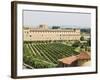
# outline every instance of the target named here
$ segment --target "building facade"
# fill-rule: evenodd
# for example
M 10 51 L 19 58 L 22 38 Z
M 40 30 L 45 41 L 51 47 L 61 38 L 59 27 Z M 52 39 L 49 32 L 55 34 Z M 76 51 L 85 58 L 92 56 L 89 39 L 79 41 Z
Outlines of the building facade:
M 46 41 L 53 40 L 51 41 L 56 40 L 66 40 L 66 41 L 70 40 L 74 41 L 75 40 L 80 40 L 81 35 L 80 34 L 80 29 L 72 29 L 74 28 L 68 29 L 49 29 L 47 25 L 41 25 L 37 28 L 23 28 L 23 34 L 24 38 L 23 36 L 25 42 L 26 41 Z

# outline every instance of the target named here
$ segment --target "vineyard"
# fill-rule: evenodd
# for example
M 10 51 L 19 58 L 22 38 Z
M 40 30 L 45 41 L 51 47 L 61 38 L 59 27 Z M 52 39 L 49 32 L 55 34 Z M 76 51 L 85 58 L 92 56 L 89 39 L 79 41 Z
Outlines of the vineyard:
M 78 53 L 74 51 L 74 48 L 70 46 L 60 43 L 31 43 L 29 42 L 25 43 L 24 41 L 23 47 L 24 45 L 23 50 L 23 54 L 24 52 L 23 57 L 23 59 L 24 63 L 29 65 L 33 67 L 34 68 L 48 68 L 59 67 L 59 64 L 58 59 L 59 59 L 73 55 L 77 55 Z

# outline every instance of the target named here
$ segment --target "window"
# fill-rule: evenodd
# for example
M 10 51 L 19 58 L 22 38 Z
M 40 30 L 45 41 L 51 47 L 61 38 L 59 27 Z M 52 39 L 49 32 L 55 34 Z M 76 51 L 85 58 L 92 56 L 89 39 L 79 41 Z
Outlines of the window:
M 32 35 L 29 36 L 32 37 Z

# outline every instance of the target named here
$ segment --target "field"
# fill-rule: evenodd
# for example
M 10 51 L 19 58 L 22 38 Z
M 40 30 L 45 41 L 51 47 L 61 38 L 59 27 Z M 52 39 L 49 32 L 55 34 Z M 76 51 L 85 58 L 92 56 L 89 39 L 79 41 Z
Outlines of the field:
M 40 43 L 28 42 L 24 42 L 23 47 L 24 45 L 23 50 L 23 58 L 24 64 L 26 64 L 34 68 L 48 68 L 59 67 L 59 64 L 58 59 L 59 59 L 73 55 L 77 55 L 78 53 L 74 51 L 74 47 L 66 45 L 67 44 L 59 43 Z

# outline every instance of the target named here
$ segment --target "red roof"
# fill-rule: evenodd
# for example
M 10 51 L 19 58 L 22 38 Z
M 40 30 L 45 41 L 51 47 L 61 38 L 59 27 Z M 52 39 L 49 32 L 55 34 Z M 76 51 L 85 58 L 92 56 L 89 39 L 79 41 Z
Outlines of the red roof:
M 64 58 L 57 60 L 65 64 L 70 64 L 77 60 L 86 60 L 90 59 L 89 53 L 88 55 L 86 52 L 81 52 L 81 53 L 75 56 L 72 56 Z
M 90 55 L 85 52 L 81 52 L 78 56 L 77 54 L 77 58 L 81 60 L 86 59 L 90 59 Z
M 69 56 L 71 57 L 62 58 L 64 59 L 59 59 L 59 61 L 65 64 L 70 64 L 78 59 L 77 58 L 76 56 Z

